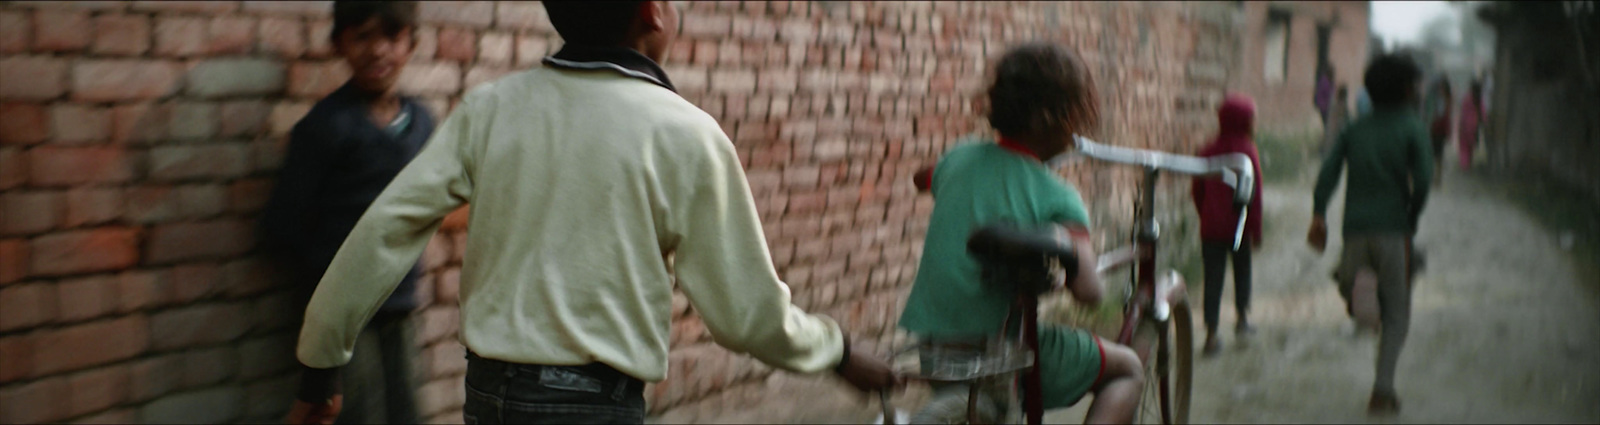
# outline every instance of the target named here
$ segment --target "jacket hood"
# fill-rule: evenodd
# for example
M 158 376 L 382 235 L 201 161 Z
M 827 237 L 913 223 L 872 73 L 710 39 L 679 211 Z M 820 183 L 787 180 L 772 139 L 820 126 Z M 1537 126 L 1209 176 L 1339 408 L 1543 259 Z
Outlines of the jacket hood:
M 1247 137 L 1252 134 L 1255 114 L 1255 104 L 1249 96 L 1242 94 L 1230 94 L 1223 101 L 1218 111 L 1219 134 L 1223 140 L 1240 137 Z

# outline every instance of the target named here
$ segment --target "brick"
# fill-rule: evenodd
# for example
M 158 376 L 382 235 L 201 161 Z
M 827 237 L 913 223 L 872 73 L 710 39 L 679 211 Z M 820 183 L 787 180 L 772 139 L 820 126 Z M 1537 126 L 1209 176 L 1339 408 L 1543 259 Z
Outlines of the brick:
M 226 16 L 211 18 L 208 24 L 205 54 L 232 54 L 249 53 L 255 45 L 256 27 L 256 19 L 252 17 Z
M 201 62 L 192 69 L 187 77 L 186 94 L 203 97 L 266 95 L 274 94 L 284 89 L 285 71 L 284 66 L 276 61 L 250 58 L 251 59 L 215 59 Z
M 273 375 L 288 371 L 299 365 L 294 355 L 297 343 L 297 332 L 281 332 L 275 334 L 246 340 L 240 344 L 240 378 L 247 380 Z
M 208 218 L 220 214 L 227 209 L 228 195 L 226 186 L 218 183 L 185 185 L 175 188 L 179 212 L 183 218 Z
M 187 101 L 175 103 L 172 107 L 168 131 L 171 138 L 181 141 L 204 141 L 216 135 L 218 125 L 217 120 L 218 107 L 216 103 Z
M 167 301 L 174 304 L 182 305 L 209 298 L 223 290 L 223 279 L 221 266 L 211 263 L 191 263 L 175 266 L 169 272 L 170 279 L 168 287 L 169 291 Z
M 426 358 L 430 359 L 427 375 L 432 378 L 456 377 L 466 372 L 467 362 L 465 358 L 465 350 L 460 343 L 453 341 L 444 341 L 427 348 Z
M 261 100 L 241 100 L 222 103 L 220 110 L 220 122 L 218 126 L 218 136 L 225 137 L 252 136 L 260 135 L 265 133 L 271 110 L 267 103 Z
M 242 10 L 254 14 L 281 15 L 306 16 L 326 16 L 332 9 L 332 1 L 326 0 L 304 0 L 300 1 L 242 1 Z
M 478 61 L 483 63 L 494 64 L 507 64 L 511 62 L 512 58 L 512 49 L 514 40 L 511 34 L 502 32 L 490 32 L 484 34 L 479 41 L 478 46 Z
M 240 357 L 236 348 L 229 346 L 208 349 L 191 351 L 184 354 L 182 361 L 184 368 L 182 385 L 189 388 L 200 387 L 224 381 L 236 375 L 239 368 Z
M 258 178 L 237 180 L 230 184 L 228 191 L 228 201 L 227 211 L 233 213 L 247 213 L 260 211 L 269 199 L 274 182 L 270 179 Z
M 259 331 L 275 331 L 293 329 L 301 323 L 304 314 L 305 301 L 296 297 L 291 291 L 282 291 L 256 299 L 251 306 L 253 325 Z
M 437 29 L 432 27 L 425 26 L 414 29 L 412 33 L 413 40 L 415 44 L 411 58 L 412 61 L 424 61 L 434 59 L 436 54 L 438 45 L 437 36 Z
M 59 294 L 57 285 L 53 283 L 40 282 L 8 286 L 0 289 L 0 331 L 12 331 L 49 323 L 57 319 Z
M 80 144 L 100 142 L 107 140 L 110 135 L 111 125 L 111 118 L 109 109 L 77 104 L 59 104 L 51 109 L 52 139 L 55 143 L 66 144 Z
M 50 0 L 46 1 L 11 1 L 7 3 L 12 5 L 37 8 L 42 9 L 71 9 L 94 10 L 119 10 L 126 6 L 127 1 L 71 1 Z
M 226 386 L 169 395 L 154 400 L 141 408 L 139 418 L 141 423 L 228 423 L 236 419 L 240 414 L 244 403 L 245 391 L 238 386 Z
M 220 143 L 212 145 L 158 147 L 150 150 L 148 171 L 150 179 L 166 181 L 185 180 L 201 178 L 225 178 L 243 176 L 251 170 L 248 145 L 243 143 Z
M 324 58 L 332 56 L 332 50 L 331 41 L 329 37 L 331 33 L 332 21 L 325 19 L 317 19 L 309 22 L 307 26 L 307 42 L 306 55 L 315 58 Z
M 137 410 L 128 408 L 104 411 L 87 417 L 78 419 L 72 422 L 74 424 L 123 424 L 134 423 L 137 419 Z
M 478 85 L 498 79 L 503 76 L 512 72 L 512 70 L 507 68 L 482 66 L 475 66 L 469 70 L 464 79 L 463 86 L 469 91 Z
M 6 285 L 19 281 L 27 276 L 30 256 L 29 243 L 23 239 L 2 239 L 0 243 L 0 285 Z M 0 382 L 6 379 L 0 378 Z
M 283 136 L 288 134 L 292 129 L 309 111 L 314 104 L 309 101 L 302 101 L 298 102 L 282 102 L 274 105 L 269 120 L 269 134 L 273 136 Z
M 28 151 L 32 184 L 36 186 L 58 186 L 97 183 L 110 183 L 127 181 L 133 177 L 133 169 L 123 149 L 119 147 L 38 147 Z
M 454 306 L 437 305 L 426 309 L 417 318 L 416 322 L 418 343 L 426 344 L 434 342 L 454 333 L 459 329 L 459 318 L 458 309 Z
M 423 415 L 433 415 L 463 404 L 465 396 L 464 379 L 456 377 L 433 380 L 423 385 L 417 390 L 418 412 Z
M 181 209 L 177 194 L 170 186 L 135 186 L 127 189 L 125 194 L 126 204 L 125 213 L 128 220 L 139 223 L 155 223 L 167 221 L 181 217 Z
M 67 61 L 49 56 L 11 56 L 0 59 L 0 99 L 11 100 L 45 100 L 55 98 L 66 92 Z
M 524 30 L 534 30 L 546 33 L 553 32 L 543 5 L 527 2 L 506 2 L 502 1 L 495 4 L 494 27 Z
M 172 114 L 173 105 L 169 103 L 156 104 L 152 103 L 134 103 L 114 106 L 111 110 L 111 117 L 112 127 L 110 139 L 112 143 L 148 143 L 166 139 L 169 134 L 169 127 Z
M 157 0 L 151 1 L 134 1 L 131 8 L 137 11 L 160 12 L 186 12 L 216 14 L 230 12 L 237 10 L 240 2 L 234 1 L 222 1 L 192 2 Z
M 436 298 L 439 302 L 452 304 L 456 303 L 459 299 L 460 269 L 452 267 L 441 272 L 436 283 Z
M 690 38 L 706 38 L 715 39 L 728 36 L 731 31 L 731 17 L 724 15 L 710 15 L 692 12 L 682 13 L 682 24 L 680 28 L 681 36 L 686 36 Z
M 268 17 L 261 20 L 258 26 L 257 40 L 259 49 L 264 52 L 271 53 L 283 58 L 296 58 L 305 53 L 307 46 L 305 25 L 298 19 Z M 284 4 L 295 5 L 309 2 L 264 2 L 263 3 Z
M 251 142 L 250 149 L 252 156 L 252 167 L 255 172 L 277 171 L 280 167 L 286 150 L 286 141 L 282 139 L 277 140 L 267 139 Z
M 438 30 L 437 35 L 438 48 L 434 58 L 442 60 L 473 61 L 476 52 L 475 43 L 475 34 L 472 30 L 458 27 L 443 27 Z
M 397 85 L 400 91 L 404 93 L 421 96 L 440 95 L 457 95 L 461 88 L 462 74 L 459 65 L 446 62 L 436 63 L 412 63 L 403 70 Z
M 64 196 L 58 191 L 39 191 L 23 192 L 15 191 L 0 195 L 0 212 L 5 218 L 0 224 L 0 234 L 9 235 L 20 235 L 35 234 L 52 229 L 59 225 L 65 208 Z
M 221 258 L 242 254 L 254 244 L 252 228 L 242 221 L 238 220 L 223 219 L 203 222 L 177 223 L 158 226 L 152 230 L 148 239 L 146 262 L 154 264 L 168 263 L 176 261 L 200 259 Z
M 0 406 L 5 406 L 5 409 L 0 409 L 0 422 L 11 424 L 44 423 L 66 418 L 71 388 L 67 379 L 58 377 L 7 387 L 0 389 Z
M 170 271 L 164 270 L 135 270 L 120 273 L 117 278 L 118 312 L 125 313 L 166 305 L 170 289 Z
M 51 51 L 56 52 L 81 50 L 89 45 L 91 32 L 84 30 L 91 27 L 89 15 L 86 11 L 67 9 L 43 9 L 36 11 L 33 42 L 36 51 Z
M 41 142 L 49 139 L 52 129 L 51 116 L 42 104 L 15 102 L 0 103 L 0 143 L 9 144 L 31 144 Z
M 489 26 L 493 23 L 495 10 L 493 1 L 462 1 L 458 2 L 419 2 L 419 19 L 425 23 L 448 24 L 459 25 L 474 28 L 484 28 Z
M 149 322 L 144 315 L 133 315 L 86 323 L 59 329 L 42 335 L 35 349 L 34 365 L 36 376 L 75 370 L 131 358 L 145 350 L 150 345 Z
M 326 96 L 349 80 L 351 72 L 341 59 L 318 62 L 298 62 L 289 67 L 288 86 L 288 91 L 291 96 L 316 100 Z
M 7 190 L 19 187 L 26 183 L 30 173 L 28 160 L 19 148 L 0 148 L 0 190 Z
M 29 50 L 33 28 L 32 16 L 20 10 L 0 11 L 0 53 L 11 54 L 23 53 Z
M 273 265 L 264 260 L 252 257 L 231 261 L 224 265 L 222 269 L 222 284 L 224 292 L 227 296 L 235 298 L 259 294 L 275 288 L 285 279 Z
M 129 390 L 130 401 L 141 402 L 165 395 L 182 388 L 184 366 L 182 362 L 184 355 L 180 353 L 170 354 L 144 358 L 130 363 L 129 367 L 131 384 Z
M 283 418 L 294 399 L 294 395 L 298 388 L 298 376 L 291 374 L 275 378 L 259 381 L 249 384 L 246 388 L 244 415 L 248 416 L 240 423 L 262 423 Z
M 70 391 L 68 416 L 74 416 L 99 411 L 119 404 L 127 400 L 130 375 L 127 365 L 119 365 L 91 370 L 74 374 L 67 377 Z
M 153 54 L 170 57 L 189 57 L 204 54 L 209 41 L 207 21 L 203 18 L 190 16 L 159 15 L 155 18 Z
M 176 63 L 157 60 L 115 60 L 81 60 L 75 63 L 72 69 L 72 99 L 81 101 L 104 102 L 153 99 L 175 94 L 179 86 L 181 71 Z
M 729 71 L 717 70 L 711 72 L 710 82 L 712 92 L 726 93 L 748 93 L 754 90 L 756 86 L 756 75 L 754 71 L 750 70 L 733 70 Z
M 63 225 L 70 228 L 90 224 L 99 224 L 117 219 L 123 214 L 122 210 L 125 204 L 122 188 L 79 188 L 67 191 L 65 195 L 66 213 L 63 221 Z
M 137 247 L 138 230 L 133 228 L 109 227 L 49 234 L 32 239 L 30 275 L 46 276 L 116 270 L 129 267 L 136 263 L 139 255 Z
M 149 320 L 149 335 L 152 349 L 167 350 L 210 344 L 229 342 L 245 334 L 249 329 L 249 308 L 247 304 L 239 303 L 214 303 L 196 306 L 171 309 L 153 315 Z
M 145 53 L 150 49 L 151 29 L 149 18 L 142 15 L 102 15 L 96 17 L 94 23 L 94 39 L 89 52 L 100 55 L 137 56 Z

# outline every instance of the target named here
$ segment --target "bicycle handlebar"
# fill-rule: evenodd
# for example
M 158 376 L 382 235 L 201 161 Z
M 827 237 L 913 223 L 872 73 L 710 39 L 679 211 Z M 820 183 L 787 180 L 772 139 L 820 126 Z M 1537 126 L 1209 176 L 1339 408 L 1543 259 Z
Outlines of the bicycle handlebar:
M 1142 166 L 1147 168 L 1201 177 L 1220 177 L 1224 184 L 1234 189 L 1234 200 L 1239 213 L 1239 219 L 1235 233 L 1234 249 L 1238 249 L 1242 241 L 1244 226 L 1248 211 L 1244 206 L 1248 205 L 1254 195 L 1256 178 L 1253 164 L 1246 154 L 1234 153 L 1206 158 L 1149 150 L 1114 146 L 1099 143 L 1085 137 L 1073 135 L 1077 153 L 1087 157 L 1110 162 Z M 1054 167 L 1072 159 L 1072 150 L 1048 160 L 1048 164 Z

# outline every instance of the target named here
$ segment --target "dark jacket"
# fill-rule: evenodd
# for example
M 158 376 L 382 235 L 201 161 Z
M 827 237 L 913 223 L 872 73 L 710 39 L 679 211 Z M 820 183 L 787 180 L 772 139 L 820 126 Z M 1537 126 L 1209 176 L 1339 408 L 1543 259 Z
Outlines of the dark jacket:
M 433 131 L 435 122 L 429 111 L 412 99 L 402 98 L 402 110 L 411 117 L 408 127 L 394 137 L 371 120 L 368 109 L 351 83 L 346 84 L 317 103 L 291 131 L 288 151 L 272 194 L 259 222 L 260 240 L 268 253 L 286 262 L 304 295 L 308 296 L 363 213 L 393 179 L 419 152 Z M 415 282 L 421 275 L 420 266 L 414 266 L 383 306 L 382 310 L 411 310 L 417 307 Z
M 1233 95 L 1225 99 L 1218 112 L 1219 126 L 1219 135 L 1199 152 L 1199 156 L 1208 157 L 1233 153 L 1243 153 L 1249 156 L 1255 169 L 1256 182 L 1253 195 L 1249 204 L 1244 234 L 1245 243 L 1259 244 L 1261 240 L 1261 195 L 1262 191 L 1260 162 L 1257 149 L 1252 140 L 1253 125 L 1255 108 L 1252 100 L 1242 95 Z M 1192 180 L 1191 193 L 1201 221 L 1201 236 L 1203 240 L 1232 242 L 1239 217 L 1234 211 L 1233 190 L 1219 179 L 1211 178 L 1203 179 L 1197 178 Z M 1241 244 L 1241 250 L 1250 245 Z

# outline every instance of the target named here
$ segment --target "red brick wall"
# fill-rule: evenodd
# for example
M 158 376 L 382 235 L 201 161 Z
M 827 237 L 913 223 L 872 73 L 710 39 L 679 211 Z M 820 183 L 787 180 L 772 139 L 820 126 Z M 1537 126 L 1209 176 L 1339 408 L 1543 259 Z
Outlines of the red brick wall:
M 269 266 L 254 255 L 251 229 L 282 155 L 284 135 L 314 101 L 342 83 L 348 72 L 328 51 L 329 2 L 13 2 L 0 3 L 0 334 L 0 422 L 93 421 L 273 421 L 285 411 L 294 385 L 292 349 L 300 310 Z M 717 117 L 735 143 L 749 176 L 777 267 L 801 306 L 839 318 L 858 339 L 886 344 L 915 269 L 931 199 L 915 196 L 907 177 L 963 135 L 987 128 L 973 105 L 987 67 L 1008 43 L 1042 37 L 1077 47 L 1096 77 L 1106 118 L 1096 138 L 1115 144 L 1192 151 L 1213 126 L 1211 110 L 1232 72 L 1237 37 L 1224 7 L 1181 3 L 929 3 L 696 2 L 683 5 L 684 26 L 666 68 L 685 96 Z M 417 53 L 401 85 L 443 115 L 466 88 L 529 66 L 561 45 L 535 2 L 424 2 Z M 431 422 L 459 421 L 464 367 L 455 300 L 464 231 L 458 214 L 427 248 L 417 325 L 420 408 Z M 655 414 L 752 393 L 771 370 L 715 346 L 680 296 L 670 378 L 647 393 Z M 1124 234 L 1135 170 L 1084 164 L 1066 170 L 1092 202 L 1103 245 Z M 1174 223 L 1186 216 L 1179 178 L 1165 184 L 1163 217 Z
M 1317 48 L 1317 25 L 1322 22 L 1332 25 L 1327 58 L 1335 70 L 1336 83 L 1346 84 L 1349 91 L 1348 106 L 1354 111 L 1356 94 L 1362 86 L 1362 76 L 1367 60 L 1369 2 L 1359 1 L 1262 1 L 1244 3 L 1234 7 L 1241 27 L 1239 64 L 1231 86 L 1253 95 L 1258 105 L 1258 128 L 1269 132 L 1294 133 L 1322 128 L 1313 103 L 1316 82 Z M 1263 76 L 1266 44 L 1266 27 L 1269 8 L 1277 8 L 1290 14 L 1287 60 L 1290 64 L 1281 82 L 1267 82 Z

